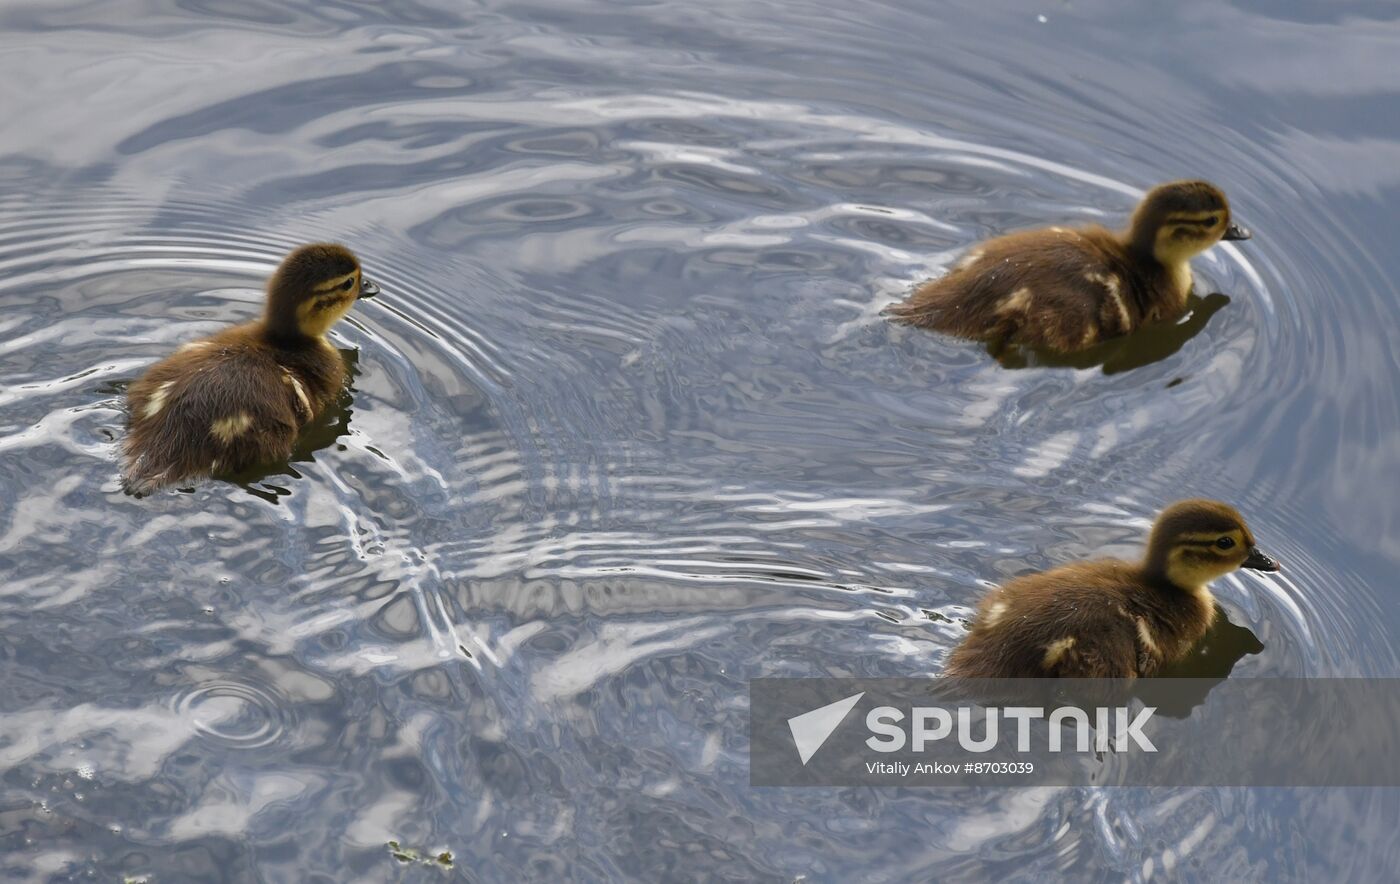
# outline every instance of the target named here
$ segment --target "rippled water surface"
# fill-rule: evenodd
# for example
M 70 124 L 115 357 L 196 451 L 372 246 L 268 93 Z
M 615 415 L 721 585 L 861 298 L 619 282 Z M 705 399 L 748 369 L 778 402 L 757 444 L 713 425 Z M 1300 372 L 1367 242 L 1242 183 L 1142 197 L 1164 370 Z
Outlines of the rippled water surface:
M 1395 879 L 1400 798 L 1383 790 L 1184 789 L 786 790 L 748 787 L 746 681 L 756 676 L 936 674 L 984 588 L 1011 575 L 1107 549 L 1129 555 L 1156 508 L 1188 493 L 1231 499 L 1287 571 L 1225 578 L 1216 590 L 1227 619 L 1199 668 L 1230 677 L 1397 675 L 1400 448 L 1393 209 L 1400 191 L 1400 17 L 1390 3 L 857 2 L 170 2 L 45 0 L 0 9 L 0 82 L 7 112 L 0 148 L 0 863 L 6 879 L 354 881 L 1038 879 L 1064 872 L 1101 878 Z M 1195 326 L 1145 365 L 1004 369 L 978 347 L 888 325 L 879 311 L 980 236 L 1054 220 L 1120 222 L 1143 187 L 1186 174 L 1219 182 L 1256 239 L 1218 247 L 1195 263 L 1204 304 Z M 125 385 L 173 346 L 257 311 L 262 281 L 292 244 L 327 237 L 352 245 L 384 289 L 334 335 L 355 360 L 354 391 L 281 473 L 133 499 L 115 481 Z M 451 851 L 452 867 L 392 857 L 389 840 L 406 856 Z

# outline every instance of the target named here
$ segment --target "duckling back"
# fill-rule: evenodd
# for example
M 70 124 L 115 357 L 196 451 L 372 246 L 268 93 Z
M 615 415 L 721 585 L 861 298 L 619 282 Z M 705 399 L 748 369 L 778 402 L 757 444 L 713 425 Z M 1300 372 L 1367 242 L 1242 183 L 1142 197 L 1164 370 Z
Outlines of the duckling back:
M 321 340 L 299 347 L 279 347 L 262 338 L 256 328 L 244 326 L 189 344 L 155 365 L 129 389 L 129 429 L 123 452 L 123 484 L 131 493 L 148 493 L 162 487 L 222 473 L 234 473 L 262 463 L 284 460 L 291 455 L 298 432 L 336 396 L 344 381 L 344 367 L 339 353 Z
M 1052 228 L 1003 236 L 971 249 L 947 275 L 920 285 L 905 302 L 891 307 L 888 314 L 897 321 L 969 339 L 1042 347 L 1068 353 L 1133 330 L 1143 319 L 1139 307 L 1141 281 L 1133 271 L 1116 236 L 1104 228 Z
M 1100 560 L 1063 566 L 1054 570 L 1015 578 L 983 599 L 969 634 L 950 654 L 946 674 L 974 678 L 1061 677 L 1128 679 L 1154 671 L 1160 660 L 1142 645 L 1135 615 L 1134 587 L 1140 580 L 1133 565 L 1115 560 Z

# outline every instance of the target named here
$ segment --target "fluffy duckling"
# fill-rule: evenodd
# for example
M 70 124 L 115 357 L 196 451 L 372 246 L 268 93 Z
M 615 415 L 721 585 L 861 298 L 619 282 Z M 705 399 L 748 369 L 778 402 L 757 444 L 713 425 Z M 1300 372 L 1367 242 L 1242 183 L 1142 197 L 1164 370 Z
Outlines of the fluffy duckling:
M 1258 548 L 1240 513 L 1224 503 L 1194 498 L 1173 504 L 1161 512 L 1153 527 L 1145 557 L 1138 563 L 1107 559 L 1075 563 L 1014 579 L 989 593 L 980 603 L 971 631 L 949 657 L 948 675 L 979 678 L 1051 677 L 1128 679 L 1153 676 L 1162 665 L 1182 659 L 1208 631 L 1215 615 L 1215 603 L 1207 583 L 1240 567 L 1275 572 L 1281 566 Z
M 1013 233 L 984 242 L 966 253 L 947 275 L 920 285 L 907 300 L 888 310 L 896 321 L 996 345 L 1013 344 L 1068 354 L 1133 331 L 1148 323 L 1176 319 L 1184 312 L 1193 282 L 1188 260 L 1220 241 L 1250 239 L 1250 232 L 1232 222 L 1225 193 L 1207 182 L 1188 180 L 1163 184 L 1149 191 L 1139 204 L 1126 231 L 1114 232 L 1099 226 L 1050 228 Z
M 269 281 L 263 318 L 181 346 L 176 352 L 152 366 L 128 391 L 129 425 L 123 449 L 123 483 L 129 492 L 148 493 L 164 486 L 219 474 L 235 473 L 256 464 L 289 459 L 299 431 L 337 397 L 347 378 L 341 354 L 325 337 L 330 328 L 352 308 L 357 299 L 378 294 L 378 287 L 363 278 L 357 257 L 342 245 L 320 243 L 292 250 Z

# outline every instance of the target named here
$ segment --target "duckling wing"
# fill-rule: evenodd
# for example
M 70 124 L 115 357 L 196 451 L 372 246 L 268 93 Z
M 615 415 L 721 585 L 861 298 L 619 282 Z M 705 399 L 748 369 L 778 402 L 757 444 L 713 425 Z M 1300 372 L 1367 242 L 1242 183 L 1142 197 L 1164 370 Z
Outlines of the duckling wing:
M 1047 674 L 1057 677 L 1131 679 L 1140 674 L 1135 625 L 1124 603 L 1124 598 L 1131 593 L 1134 571 L 1127 563 L 1111 559 L 1077 563 L 1059 568 L 1045 574 L 1047 590 L 1040 594 L 1045 611 L 1044 619 L 1059 634 L 1056 638 L 1045 632 L 1045 655 L 1042 662 Z
M 949 657 L 948 674 L 964 677 L 1036 677 L 1133 678 L 1137 673 L 1137 651 L 1134 628 L 1121 603 L 1127 565 L 1109 560 L 1071 565 L 1011 580 L 985 600 L 971 632 Z
M 1111 233 L 1097 229 L 1054 228 L 999 237 L 969 251 L 947 275 L 919 286 L 906 301 L 889 309 L 889 314 L 898 321 L 972 339 L 1007 342 L 1065 352 L 1080 350 L 1131 325 L 1122 289 L 1125 285 Z

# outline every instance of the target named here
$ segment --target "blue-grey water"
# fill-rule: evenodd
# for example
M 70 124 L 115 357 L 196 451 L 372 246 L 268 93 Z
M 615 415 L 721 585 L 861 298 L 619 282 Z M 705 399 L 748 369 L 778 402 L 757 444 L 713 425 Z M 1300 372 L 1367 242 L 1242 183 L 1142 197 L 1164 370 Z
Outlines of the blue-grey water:
M 1231 576 L 1215 587 L 1227 619 L 1205 669 L 1229 677 L 1400 675 L 1393 574 L 1400 563 L 1400 422 L 1395 207 L 1400 197 L 1400 9 L 1387 2 L 732 0 L 709 2 L 14 0 L 0 14 L 0 717 L 0 879 L 22 881 L 852 881 L 1100 879 L 1393 880 L 1400 874 L 1400 795 L 1370 789 L 759 789 L 748 787 L 746 682 L 754 676 L 935 675 L 980 593 L 1005 577 L 1105 550 L 1128 555 L 1161 504 L 1197 493 L 1235 502 L 1285 572 Z M 879 311 L 980 237 L 1031 224 L 1123 220 L 1142 188 L 1183 175 L 1220 183 L 1256 239 L 1218 247 L 1196 262 L 1199 289 L 1229 298 L 1176 351 L 1129 371 L 996 365 L 980 347 L 886 324 Z M 133 499 L 116 482 L 125 385 L 177 344 L 256 313 L 262 282 L 288 247 L 319 238 L 349 243 L 385 291 L 334 333 L 356 362 L 352 395 L 285 471 Z M 452 867 L 395 859 L 389 840 L 405 855 L 452 852 Z

